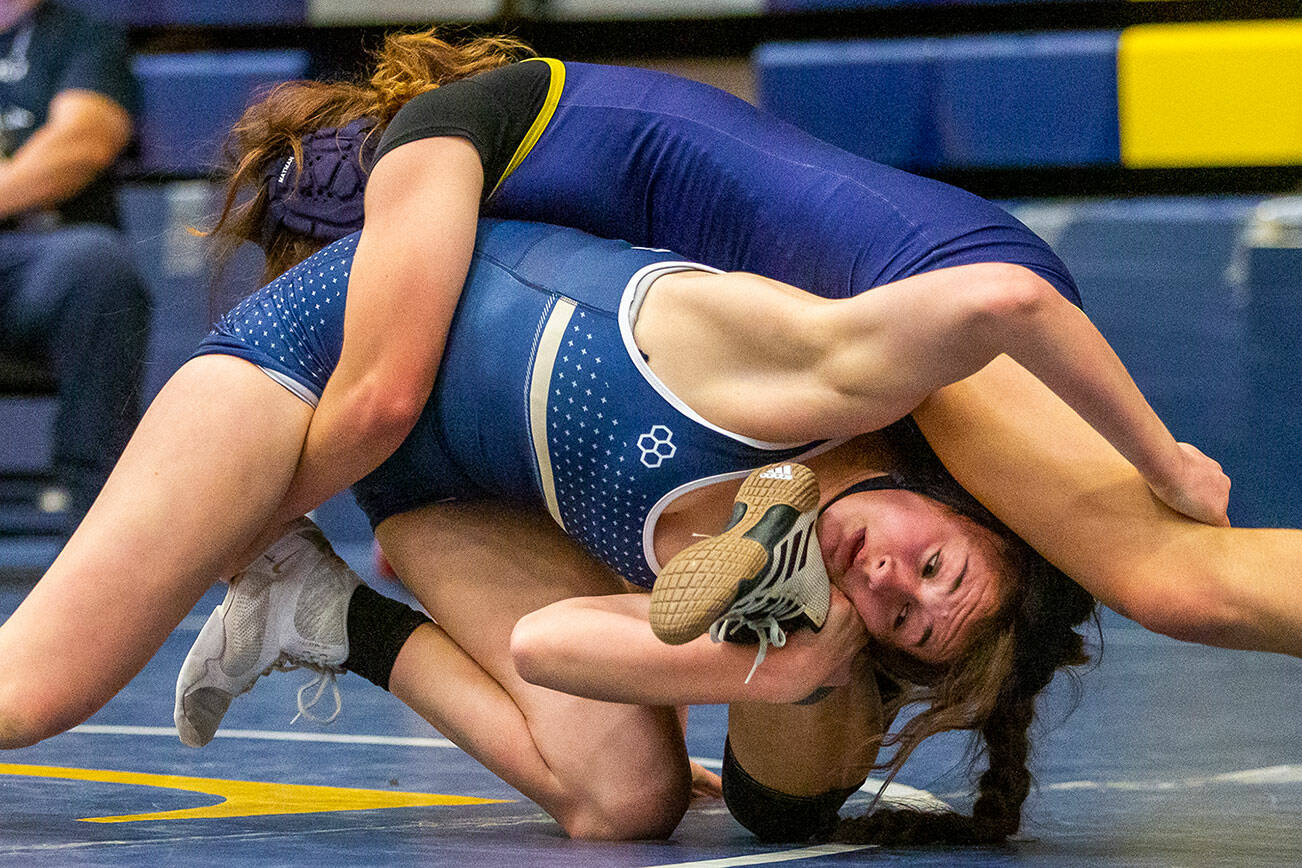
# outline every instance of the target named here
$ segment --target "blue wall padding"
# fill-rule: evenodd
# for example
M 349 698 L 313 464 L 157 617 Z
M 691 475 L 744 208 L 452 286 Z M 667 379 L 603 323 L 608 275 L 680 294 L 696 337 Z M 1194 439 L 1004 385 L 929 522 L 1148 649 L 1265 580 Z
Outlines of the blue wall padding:
M 1238 240 L 1257 200 L 1189 197 L 1039 205 L 1016 213 L 1049 239 L 1077 279 L 1089 315 L 1114 348 L 1152 404 L 1178 439 L 1191 442 L 1220 461 L 1234 482 L 1230 517 L 1237 523 L 1259 523 L 1266 510 L 1256 490 L 1239 483 L 1253 474 L 1260 463 L 1258 443 L 1248 435 L 1248 366 L 1245 354 L 1244 319 L 1237 286 L 1232 279 Z
M 940 165 L 956 167 L 1076 166 L 1117 163 L 1121 157 L 1117 116 L 1116 32 L 1082 32 L 1078 33 L 981 36 L 943 40 L 930 116 L 936 126 Z
M 1116 164 L 1120 157 L 1117 105 L 1116 53 L 1118 34 L 1110 31 L 1061 34 L 1003 35 L 953 38 L 769 44 L 758 48 L 754 56 L 760 104 L 770 111 L 851 152 L 898 167 L 912 169 Z
M 306 51 L 285 50 L 281 51 L 245 51 L 150 55 L 137 57 L 133 70 L 140 84 L 142 108 L 139 129 L 141 167 L 147 171 L 182 173 L 205 173 L 214 167 L 222 140 L 236 119 L 260 92 L 282 81 L 306 76 L 309 59 Z
M 131 26 L 204 25 L 280 25 L 301 24 L 306 21 L 306 0 L 259 0 L 255 2 L 231 2 L 227 0 L 68 0 L 69 3 L 99 18 L 121 22 Z
M 119 194 L 119 211 L 124 229 L 134 248 L 136 261 L 153 299 L 152 331 L 143 387 L 144 401 L 149 401 L 188 356 L 208 330 L 210 321 L 209 287 L 211 281 L 205 241 L 188 233 L 187 227 L 203 228 L 199 215 L 211 203 L 212 186 L 203 182 L 183 182 L 168 184 L 141 184 L 128 186 Z M 199 191 L 204 203 L 203 207 L 185 207 L 183 193 L 190 190 Z
M 1248 409 L 1249 436 L 1258 452 L 1258 462 L 1235 483 L 1262 504 L 1262 513 L 1253 525 L 1302 527 L 1302 247 L 1276 247 L 1246 247 L 1245 252 L 1246 282 L 1247 362 L 1249 374 Z
M 936 167 L 937 161 L 934 127 L 930 117 L 935 78 L 934 63 L 941 40 L 921 39 L 872 42 L 775 43 L 758 47 L 754 55 L 759 105 L 826 141 L 859 155 L 901 168 L 920 170 Z
M 50 433 L 56 408 L 54 401 L 45 397 L 6 398 L 0 399 L 0 440 L 4 445 L 0 450 L 0 474 L 17 472 L 26 473 L 43 471 L 48 467 L 50 459 Z

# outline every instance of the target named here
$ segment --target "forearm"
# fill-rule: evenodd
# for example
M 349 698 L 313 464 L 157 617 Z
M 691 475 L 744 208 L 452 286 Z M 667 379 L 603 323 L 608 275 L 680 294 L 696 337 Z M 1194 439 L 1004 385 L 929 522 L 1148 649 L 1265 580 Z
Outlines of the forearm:
M 314 508 L 374 470 L 396 450 L 410 431 L 417 415 L 402 411 L 386 412 L 370 402 L 367 395 L 376 393 L 363 383 L 349 386 L 332 379 L 324 391 L 309 426 L 294 477 L 275 516 L 276 522 L 288 522 Z
M 678 646 L 663 644 L 651 631 L 647 616 L 648 594 L 622 594 L 609 597 L 568 599 L 521 618 L 512 635 L 511 652 L 518 671 L 526 681 L 575 695 L 604 701 L 648 705 L 682 705 L 751 702 L 791 701 L 809 693 L 819 682 L 792 676 L 780 659 L 785 649 L 772 650 L 749 684 L 745 681 L 755 658 L 756 646 L 726 643 L 714 644 L 706 636 Z
M 860 785 L 872 770 L 885 728 L 883 709 L 870 662 L 865 654 L 857 658 L 849 684 L 833 688 L 815 702 L 788 704 L 737 703 L 730 706 L 728 732 L 732 750 L 740 765 L 758 782 L 792 796 L 815 796 L 834 789 Z
M 12 158 L 0 164 L 0 218 L 8 218 L 33 210 L 52 207 L 69 198 L 87 185 L 103 170 L 104 166 L 80 153 L 61 153 L 56 160 L 27 157 L 21 150 Z
M 57 95 L 51 104 L 49 120 L 29 137 L 8 160 L 0 164 L 0 218 L 14 216 L 34 209 L 52 207 L 76 194 L 110 166 L 130 139 L 131 127 L 130 119 L 122 108 L 107 98 L 89 91 L 69 91 Z
M 1176 441 L 1148 403 L 1111 347 L 1082 311 L 1056 295 L 1033 307 L 1026 320 L 1010 322 L 998 340 L 1002 349 L 1057 394 L 1136 467 L 1150 483 L 1168 483 L 1179 459 Z

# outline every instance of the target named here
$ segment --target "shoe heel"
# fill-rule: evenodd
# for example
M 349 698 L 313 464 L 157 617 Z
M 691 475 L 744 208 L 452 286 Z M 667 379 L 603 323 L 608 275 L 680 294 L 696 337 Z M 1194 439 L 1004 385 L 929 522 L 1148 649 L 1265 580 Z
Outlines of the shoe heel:
M 731 524 L 720 534 L 687 547 L 668 561 L 658 576 L 651 594 L 650 621 L 654 634 L 668 644 L 684 644 L 707 632 L 713 623 L 728 610 L 743 592 L 742 584 L 766 575 L 776 546 L 799 522 L 802 515 L 817 507 L 820 492 L 814 473 L 802 465 L 787 462 L 763 467 L 751 473 L 739 490 Z

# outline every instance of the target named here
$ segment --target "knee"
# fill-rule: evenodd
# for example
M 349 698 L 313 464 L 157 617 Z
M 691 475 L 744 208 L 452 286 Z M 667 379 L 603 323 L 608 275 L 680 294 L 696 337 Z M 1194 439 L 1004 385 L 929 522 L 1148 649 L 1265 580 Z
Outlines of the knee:
M 581 840 L 634 840 L 667 838 L 679 824 L 690 802 L 690 774 L 685 768 L 681 774 L 663 775 L 654 780 L 631 776 L 605 792 L 587 793 L 558 815 L 557 819 L 569 837 Z
M 30 746 L 72 727 L 78 720 L 62 721 L 42 703 L 39 691 L 27 690 L 11 685 L 0 686 L 0 749 L 14 749 Z

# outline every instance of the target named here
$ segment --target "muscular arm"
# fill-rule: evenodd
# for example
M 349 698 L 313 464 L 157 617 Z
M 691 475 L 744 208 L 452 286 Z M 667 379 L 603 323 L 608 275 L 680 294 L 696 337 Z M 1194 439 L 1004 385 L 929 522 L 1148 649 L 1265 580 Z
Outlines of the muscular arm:
M 393 150 L 376 164 L 366 191 L 366 218 L 349 281 L 343 343 L 339 364 L 328 382 L 309 427 L 295 477 L 276 516 L 281 522 L 291 520 L 353 483 L 382 463 L 411 431 L 432 389 L 453 314 L 469 267 L 483 177 L 478 155 L 468 141 L 451 136 L 416 141 Z
M 51 100 L 47 121 L 29 137 L 10 159 L 0 163 L 0 218 L 10 217 L 33 209 L 54 206 L 74 195 L 112 164 L 131 139 L 132 123 L 126 110 L 112 99 L 93 91 L 74 89 L 60 92 Z
M 928 398 L 913 414 L 925 437 L 956 479 L 1020 536 L 1101 601 L 1152 630 L 1182 639 L 1227 647 L 1271 651 L 1302 656 L 1302 537 L 1298 531 L 1208 527 L 1172 513 L 1150 494 L 1130 464 L 1044 385 L 1012 360 L 1000 358 L 979 373 Z
M 998 356 L 1009 355 L 1047 385 L 1129 459 L 1166 503 L 1204 521 L 1223 523 L 1228 484 L 1213 461 L 1179 446 L 1147 402 L 1107 342 L 1087 318 L 1042 279 L 1020 266 L 992 263 L 954 267 L 914 276 L 843 301 L 826 301 L 749 274 L 696 275 L 672 296 L 675 310 L 662 314 L 654 341 L 667 324 L 675 329 L 678 353 L 644 349 L 678 381 L 698 381 L 685 399 L 712 421 L 764 438 L 786 441 L 849 435 L 882 427 L 910 412 L 930 394 L 980 370 Z
M 834 595 L 833 609 L 822 631 L 816 634 L 805 630 L 790 635 L 786 647 L 772 650 L 747 685 L 746 677 L 755 659 L 756 646 L 726 643 L 714 644 L 706 636 L 680 646 L 664 645 L 651 631 L 648 619 L 649 595 L 639 593 L 563 600 L 522 617 L 512 634 L 511 651 L 518 673 L 529 682 L 572 694 L 605 701 L 649 705 L 681 705 L 738 702 L 795 702 L 836 677 L 866 642 L 866 633 L 853 608 L 839 593 Z

